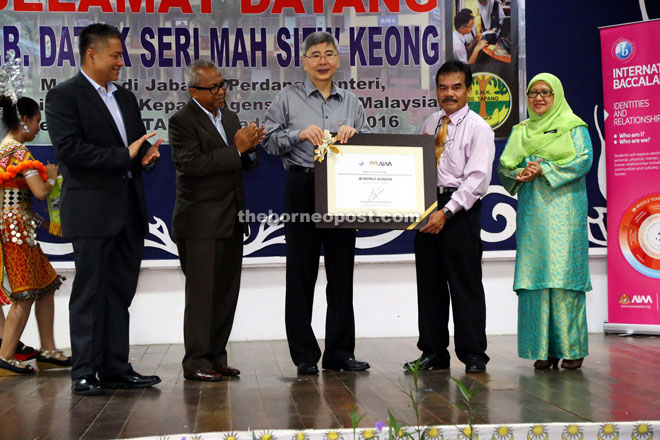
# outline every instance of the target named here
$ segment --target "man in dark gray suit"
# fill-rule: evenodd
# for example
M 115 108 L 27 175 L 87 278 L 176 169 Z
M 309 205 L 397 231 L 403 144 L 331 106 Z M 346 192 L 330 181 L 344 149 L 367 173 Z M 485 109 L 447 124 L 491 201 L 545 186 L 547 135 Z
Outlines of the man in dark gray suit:
M 148 220 L 141 173 L 143 167 L 151 167 L 159 157 L 158 147 L 162 139 L 152 146 L 145 140 L 156 133 L 146 134 L 135 95 L 115 84 L 123 63 L 122 36 L 118 29 L 110 25 L 98 23 L 85 27 L 80 35 L 81 72 L 50 90 L 46 98 L 46 114 L 49 133 L 64 178 L 61 199 L 62 234 L 72 240 L 76 271 L 70 298 L 70 326 L 73 364 L 72 371 L 72 390 L 75 394 L 90 395 L 102 394 L 104 389 L 149 387 L 161 381 L 157 376 L 143 376 L 134 371 L 128 361 L 129 345 L 129 307 L 135 294 Z
M 264 129 L 251 124 L 241 129 L 238 115 L 225 107 L 227 84 L 216 66 L 209 61 L 198 60 L 191 65 L 187 73 L 187 81 L 191 100 L 169 119 L 169 136 L 176 173 L 177 192 L 173 216 L 173 232 L 176 239 L 182 269 L 186 277 L 184 324 L 185 355 L 183 361 L 184 377 L 189 380 L 216 381 L 225 376 L 236 376 L 241 373 L 227 364 L 226 346 L 232 326 L 239 292 L 243 247 L 243 234 L 248 232 L 247 225 L 240 222 L 238 212 L 246 208 L 241 170 L 254 168 L 257 164 L 256 147 L 264 136 Z

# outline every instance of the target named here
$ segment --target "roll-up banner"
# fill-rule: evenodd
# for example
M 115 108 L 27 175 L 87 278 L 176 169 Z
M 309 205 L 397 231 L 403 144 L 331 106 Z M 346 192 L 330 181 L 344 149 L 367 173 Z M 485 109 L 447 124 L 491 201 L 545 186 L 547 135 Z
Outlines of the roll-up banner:
M 660 21 L 656 20 L 610 27 L 601 29 L 601 46 L 602 54 L 607 172 L 608 294 L 608 321 L 604 330 L 643 333 L 660 333 L 660 52 L 657 47 L 657 39 L 660 32 Z

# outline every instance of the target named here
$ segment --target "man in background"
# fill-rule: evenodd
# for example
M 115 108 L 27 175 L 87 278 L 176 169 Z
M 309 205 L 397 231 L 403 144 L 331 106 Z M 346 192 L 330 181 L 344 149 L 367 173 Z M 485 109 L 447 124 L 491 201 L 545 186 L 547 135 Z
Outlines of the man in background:
M 480 39 L 481 34 L 473 35 L 474 22 L 474 18 L 467 10 L 462 10 L 454 16 L 453 46 L 453 53 L 455 59 L 467 64 L 474 64 L 476 61 L 480 52 L 488 43 L 484 40 Z

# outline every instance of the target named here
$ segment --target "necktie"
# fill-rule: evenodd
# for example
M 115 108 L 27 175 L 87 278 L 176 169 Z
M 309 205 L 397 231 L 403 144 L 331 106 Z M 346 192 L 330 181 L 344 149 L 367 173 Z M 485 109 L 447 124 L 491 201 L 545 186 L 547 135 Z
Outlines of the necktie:
M 450 119 L 448 116 L 443 116 L 443 119 L 441 127 L 438 130 L 435 137 L 435 145 L 436 165 L 437 165 L 444 149 L 446 139 L 447 135 L 447 130 Z

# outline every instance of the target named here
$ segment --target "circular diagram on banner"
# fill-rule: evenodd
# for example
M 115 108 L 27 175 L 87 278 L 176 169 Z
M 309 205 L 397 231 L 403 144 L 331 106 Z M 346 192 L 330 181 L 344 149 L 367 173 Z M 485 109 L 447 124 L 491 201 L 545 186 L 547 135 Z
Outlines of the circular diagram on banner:
M 654 278 L 660 279 L 660 195 L 652 195 L 644 198 L 633 204 L 624 215 L 620 225 L 619 234 L 620 247 L 625 258 L 633 268 L 644 275 Z

